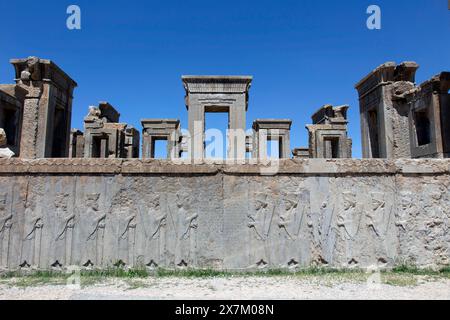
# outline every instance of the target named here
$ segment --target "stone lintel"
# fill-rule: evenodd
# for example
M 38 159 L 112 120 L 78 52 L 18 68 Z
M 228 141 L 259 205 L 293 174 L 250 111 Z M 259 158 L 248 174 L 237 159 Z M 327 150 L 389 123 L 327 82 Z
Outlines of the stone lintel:
M 52 82 L 65 89 L 69 89 L 70 94 L 73 88 L 77 87 L 77 83 L 66 73 L 57 65 L 53 61 L 46 59 L 42 59 L 35 57 L 27 57 L 29 58 L 17 59 L 10 59 L 10 63 L 14 66 L 15 70 L 15 80 L 18 84 L 21 80 L 21 72 L 27 70 L 28 65 L 28 61 L 33 58 L 38 60 L 39 68 L 39 78 L 31 80 L 36 81 L 48 81 Z
M 406 61 L 398 65 L 394 62 L 387 62 L 379 66 L 371 72 L 361 80 L 355 85 L 355 89 L 358 91 L 360 98 L 372 90 L 380 85 L 389 83 L 395 81 L 404 81 L 415 82 L 415 75 L 416 71 L 419 67 L 418 63 Z
M 288 119 L 255 119 L 253 122 L 253 129 L 258 130 L 264 129 L 268 130 L 273 129 L 286 130 L 290 130 L 292 124 L 292 120 Z
M 298 147 L 300 148 L 295 148 L 292 150 L 292 154 L 294 158 L 310 158 L 310 152 L 309 147 Z
M 144 131 L 148 129 L 152 129 L 171 130 L 176 130 L 179 128 L 180 124 L 180 120 L 178 119 L 141 119 L 141 123 L 143 127 Z
M 349 108 L 349 105 L 334 106 L 330 104 L 326 104 L 316 110 L 312 116 L 312 120 L 313 124 L 325 124 L 328 122 L 337 121 L 347 123 L 347 112 Z
M 420 91 L 427 87 L 431 87 L 431 91 L 443 94 L 449 93 L 448 92 L 450 88 L 450 72 L 446 71 L 445 71 L 434 76 L 430 79 L 426 81 L 425 81 L 418 86 Z
M 253 77 L 251 76 L 233 76 L 213 75 L 209 76 L 189 75 L 182 76 L 182 81 L 187 94 L 192 93 L 248 93 Z
M 304 127 L 306 127 L 308 131 L 323 130 L 347 130 L 347 126 L 344 124 L 309 124 Z

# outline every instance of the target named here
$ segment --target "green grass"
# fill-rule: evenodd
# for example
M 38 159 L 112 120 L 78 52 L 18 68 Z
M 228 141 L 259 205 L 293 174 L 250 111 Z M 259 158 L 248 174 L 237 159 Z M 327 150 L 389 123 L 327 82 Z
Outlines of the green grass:
M 172 278 L 217 278 L 240 277 L 289 277 L 305 279 L 331 286 L 335 283 L 348 281 L 355 282 L 365 282 L 371 274 L 362 269 L 340 269 L 313 267 L 291 271 L 284 269 L 275 269 L 256 271 L 224 271 L 208 269 L 165 269 L 161 268 L 152 270 L 145 268 L 128 269 L 121 267 L 113 267 L 104 269 L 80 270 L 82 288 L 88 286 L 114 279 L 121 280 L 127 284 L 130 290 L 149 286 L 145 279 Z M 19 270 L 0 273 L 0 284 L 25 288 L 34 286 L 47 285 L 64 285 L 72 274 L 61 271 L 27 271 Z M 389 270 L 380 271 L 382 283 L 398 286 L 413 286 L 418 284 L 418 278 L 422 277 L 432 281 L 441 278 L 450 278 L 450 266 L 439 270 L 423 269 L 402 265 Z

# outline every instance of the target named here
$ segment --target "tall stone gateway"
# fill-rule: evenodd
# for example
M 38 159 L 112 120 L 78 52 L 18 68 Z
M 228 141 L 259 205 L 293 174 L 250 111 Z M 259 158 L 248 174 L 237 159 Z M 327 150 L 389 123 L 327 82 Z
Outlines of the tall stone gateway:
M 42 59 L 35 57 L 30 57 L 25 59 L 12 59 L 11 62 L 15 69 L 15 80 L 18 86 L 26 92 L 23 103 L 23 119 L 20 120 L 27 125 L 21 126 L 20 157 L 29 159 L 36 158 L 45 158 L 50 157 L 55 158 L 64 157 L 68 157 L 69 151 L 73 91 L 77 84 L 69 76 L 50 60 Z
M 188 127 L 191 141 L 189 153 L 191 158 L 199 160 L 204 158 L 204 143 L 205 113 L 210 112 L 224 112 L 228 113 L 228 142 L 227 159 L 245 159 L 246 147 L 246 137 L 245 133 L 246 127 L 246 113 L 248 106 L 249 89 L 250 89 L 252 78 L 251 76 L 183 76 L 182 79 L 186 94 L 185 101 L 188 112 Z

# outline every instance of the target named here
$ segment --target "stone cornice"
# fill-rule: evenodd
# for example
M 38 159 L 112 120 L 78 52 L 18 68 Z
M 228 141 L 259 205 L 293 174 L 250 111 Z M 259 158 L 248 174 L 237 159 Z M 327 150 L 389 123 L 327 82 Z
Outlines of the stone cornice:
M 10 159 L 0 159 L 0 174 L 5 175 L 36 174 L 40 175 L 53 174 L 102 175 L 135 174 L 194 175 L 216 174 L 221 173 L 235 175 L 265 175 L 288 174 L 317 175 L 333 175 L 352 174 L 375 175 L 414 174 L 423 175 L 436 174 L 450 174 L 450 159 L 401 159 L 395 160 L 373 159 L 290 159 L 268 162 L 248 162 L 244 164 L 220 164 L 220 162 L 206 160 L 197 164 L 187 163 L 181 159 L 175 161 L 148 159 L 90 159 L 86 158 L 66 159 L 45 159 L 27 160 L 16 158 Z
M 250 76 L 220 76 L 216 75 L 210 76 L 184 75 L 186 76 L 182 76 L 182 80 L 186 93 L 248 93 L 253 78 Z

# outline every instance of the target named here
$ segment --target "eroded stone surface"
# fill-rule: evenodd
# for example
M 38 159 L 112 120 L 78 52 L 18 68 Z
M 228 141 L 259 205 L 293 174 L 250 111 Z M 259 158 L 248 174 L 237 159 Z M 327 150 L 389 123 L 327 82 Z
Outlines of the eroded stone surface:
M 450 257 L 449 219 L 450 205 L 450 176 L 448 160 L 326 160 L 314 159 L 285 161 L 276 175 L 261 175 L 260 165 L 175 165 L 168 161 L 104 159 L 55 159 L 37 160 L 1 159 L 0 164 L 0 259 L 2 268 L 59 268 L 72 264 L 88 267 L 116 265 L 181 268 L 185 267 L 239 269 L 294 268 L 314 265 L 336 267 L 387 267 L 407 263 L 423 267 L 448 266 Z

